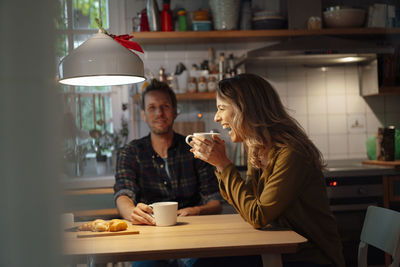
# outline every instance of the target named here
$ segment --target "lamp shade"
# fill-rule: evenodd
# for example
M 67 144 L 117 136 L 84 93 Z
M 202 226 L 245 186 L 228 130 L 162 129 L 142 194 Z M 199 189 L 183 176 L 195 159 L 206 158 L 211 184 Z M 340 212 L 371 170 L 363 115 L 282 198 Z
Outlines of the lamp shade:
M 143 63 L 139 56 L 132 52 L 128 49 L 121 45 L 112 38 L 106 34 L 99 32 L 91 37 L 67 56 L 62 59 L 59 65 L 59 82 L 63 84 L 81 86 L 103 86 L 129 84 L 144 81 L 144 68 Z

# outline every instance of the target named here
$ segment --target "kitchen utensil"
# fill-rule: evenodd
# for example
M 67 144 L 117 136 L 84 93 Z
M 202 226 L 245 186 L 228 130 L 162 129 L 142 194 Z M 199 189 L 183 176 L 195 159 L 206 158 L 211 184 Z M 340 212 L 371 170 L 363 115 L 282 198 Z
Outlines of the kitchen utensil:
M 146 8 L 147 10 L 147 14 L 149 25 L 151 31 L 160 31 L 161 29 L 161 23 L 160 14 L 156 0 L 147 0 Z

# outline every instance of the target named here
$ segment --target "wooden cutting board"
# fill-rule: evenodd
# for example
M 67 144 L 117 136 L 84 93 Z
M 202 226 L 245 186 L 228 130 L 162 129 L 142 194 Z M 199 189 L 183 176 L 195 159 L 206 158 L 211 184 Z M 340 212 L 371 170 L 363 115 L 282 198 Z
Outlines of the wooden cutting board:
M 139 231 L 135 226 L 128 224 L 128 229 L 124 230 L 125 231 L 111 232 L 101 232 L 83 231 L 78 231 L 77 233 L 77 237 L 79 238 L 94 237 L 109 236 L 124 235 L 139 234 Z
M 365 160 L 367 161 L 363 161 L 362 164 L 369 165 L 375 165 L 386 166 L 398 168 L 400 169 L 400 160 L 391 161 L 373 160 Z

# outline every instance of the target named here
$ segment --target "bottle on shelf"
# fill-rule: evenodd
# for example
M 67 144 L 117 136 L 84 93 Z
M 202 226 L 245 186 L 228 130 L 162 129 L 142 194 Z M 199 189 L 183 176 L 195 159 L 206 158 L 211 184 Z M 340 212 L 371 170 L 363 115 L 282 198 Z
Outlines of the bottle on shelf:
M 227 76 L 230 77 L 234 77 L 237 73 L 237 71 L 235 67 L 234 57 L 233 54 L 230 54 L 228 58 L 228 67 L 226 73 L 227 71 Z
M 146 8 L 147 12 L 147 16 L 150 30 L 153 31 L 160 31 L 161 27 L 160 28 L 161 25 L 160 16 L 158 7 L 157 2 L 156 0 L 147 0 Z
M 225 78 L 225 57 L 223 52 L 220 53 L 219 61 L 218 76 L 219 80 L 221 80 Z
M 162 67 L 160 67 L 159 72 L 159 80 L 160 82 L 164 82 L 167 83 L 167 77 L 165 73 L 165 69 Z
M 164 31 L 173 31 L 173 27 L 172 16 L 170 8 L 170 1 L 168 0 L 164 0 L 163 11 L 162 9 L 161 16 L 161 30 Z
M 208 48 L 208 68 L 210 72 L 210 73 L 214 74 L 218 73 L 218 69 L 215 62 L 214 52 L 213 48 L 209 47 L 211 48 Z
M 142 10 L 140 16 L 140 24 L 139 29 L 138 31 L 142 32 L 146 32 L 150 31 L 148 19 L 147 13 L 147 9 L 146 8 Z
M 181 9 L 177 11 L 178 19 L 178 30 L 181 31 L 187 31 L 187 13 L 185 9 Z

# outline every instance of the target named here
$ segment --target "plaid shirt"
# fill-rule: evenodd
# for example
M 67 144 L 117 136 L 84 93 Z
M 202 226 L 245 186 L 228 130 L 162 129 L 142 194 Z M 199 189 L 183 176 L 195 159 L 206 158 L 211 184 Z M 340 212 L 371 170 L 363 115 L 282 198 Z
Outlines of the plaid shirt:
M 140 202 L 148 204 L 161 201 L 177 201 L 180 208 L 202 205 L 212 200 L 222 200 L 219 192 L 217 179 L 214 173 L 214 167 L 199 159 L 195 159 L 190 151 L 190 147 L 185 142 L 185 137 L 179 134 L 175 133 L 171 147 L 168 148 L 168 157 L 167 159 L 170 178 L 169 178 L 165 168 L 165 162 L 154 150 L 151 144 L 150 135 L 133 141 L 119 151 L 115 176 L 116 180 L 114 187 L 114 197 L 115 201 L 120 195 L 126 195 L 134 201 L 135 205 Z

